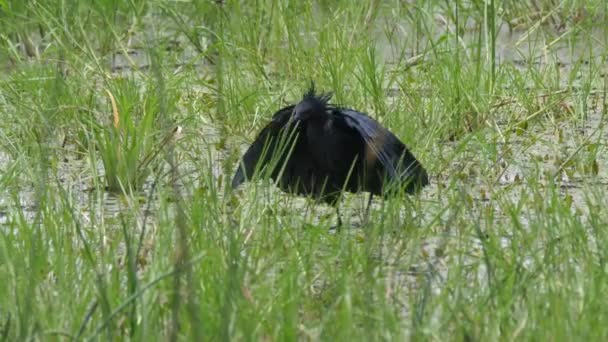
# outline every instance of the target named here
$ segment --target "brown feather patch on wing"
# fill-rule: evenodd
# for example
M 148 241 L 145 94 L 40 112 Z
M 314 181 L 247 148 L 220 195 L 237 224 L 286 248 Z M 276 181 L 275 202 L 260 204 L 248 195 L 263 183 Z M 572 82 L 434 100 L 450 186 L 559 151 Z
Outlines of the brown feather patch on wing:
M 365 147 L 365 159 L 368 166 L 370 167 L 374 166 L 378 159 L 378 155 L 377 153 L 381 150 L 386 139 L 386 134 L 375 134 L 373 138 L 370 141 L 366 143 Z

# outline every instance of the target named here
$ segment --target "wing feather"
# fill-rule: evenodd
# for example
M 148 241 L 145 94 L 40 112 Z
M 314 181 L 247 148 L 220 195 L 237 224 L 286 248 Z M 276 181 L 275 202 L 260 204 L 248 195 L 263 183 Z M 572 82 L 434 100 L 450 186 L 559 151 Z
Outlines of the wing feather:
M 420 163 L 397 137 L 387 129 L 382 126 L 374 119 L 363 113 L 348 109 L 340 109 L 339 112 L 344 116 L 347 125 L 359 132 L 363 138 L 369 150 L 373 153 L 373 157 L 378 159 L 386 171 L 388 176 L 392 179 L 411 182 L 410 176 L 417 178 L 414 183 L 418 182 L 422 185 L 428 184 L 428 176 L 426 171 Z
M 244 182 L 250 179 L 258 168 L 263 166 L 270 161 L 276 150 L 284 128 L 288 123 L 295 106 L 288 106 L 276 112 L 273 116 L 271 122 L 264 127 L 250 146 L 245 153 L 239 163 L 231 184 L 234 189 Z M 258 165 L 261 161 L 262 165 Z
M 397 173 L 399 154 L 405 147 L 398 138 L 372 118 L 362 113 L 352 110 L 343 109 L 339 111 L 344 117 L 347 125 L 360 133 L 367 146 L 375 155 L 375 156 L 386 170 L 391 178 L 395 177 Z

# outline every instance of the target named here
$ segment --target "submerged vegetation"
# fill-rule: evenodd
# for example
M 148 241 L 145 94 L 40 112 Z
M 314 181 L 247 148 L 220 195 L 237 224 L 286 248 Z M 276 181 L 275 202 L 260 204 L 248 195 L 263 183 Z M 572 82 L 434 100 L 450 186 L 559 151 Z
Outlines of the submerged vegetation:
M 606 124 L 608 36 L 608 4 L 605 0 L 445 1 L 315 1 L 176 1 L 146 0 L 0 1 L 0 253 L 0 340 L 66 340 L 95 339 L 173 340 L 414 339 L 437 340 L 604 340 L 608 335 L 608 251 Z M 366 195 L 346 195 L 343 212 L 352 226 L 335 235 L 328 230 L 334 218 L 331 208 L 283 194 L 266 179 L 229 192 L 229 180 L 239 156 L 277 109 L 297 101 L 311 80 L 335 94 L 335 102 L 366 111 L 403 140 L 430 173 L 432 183 L 416 196 L 374 201 L 369 222 L 358 226 Z

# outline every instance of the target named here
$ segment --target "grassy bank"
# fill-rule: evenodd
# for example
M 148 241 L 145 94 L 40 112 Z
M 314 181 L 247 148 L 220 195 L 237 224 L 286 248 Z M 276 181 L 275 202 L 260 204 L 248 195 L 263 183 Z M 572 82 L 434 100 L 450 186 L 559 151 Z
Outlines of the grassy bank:
M 605 128 L 608 44 L 608 4 L 604 1 L 375 1 L 224 1 L 0 1 L 0 285 L 0 340 L 70 340 L 74 339 L 191 340 L 419 340 L 605 340 L 608 336 L 607 200 L 608 168 Z M 278 108 L 298 100 L 312 78 L 321 89 L 336 93 L 333 101 L 370 113 L 403 140 L 430 172 L 432 185 L 416 196 L 374 202 L 371 223 L 360 227 L 365 196 L 346 196 L 344 210 L 347 228 L 337 235 L 328 230 L 336 220 L 331 208 L 288 196 L 263 181 L 230 193 L 225 189 L 241 152 Z

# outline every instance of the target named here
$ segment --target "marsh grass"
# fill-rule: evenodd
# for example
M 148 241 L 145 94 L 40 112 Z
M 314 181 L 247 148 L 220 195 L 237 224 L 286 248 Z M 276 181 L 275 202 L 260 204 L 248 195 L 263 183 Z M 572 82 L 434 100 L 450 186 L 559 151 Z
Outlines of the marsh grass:
M 0 280 L 0 340 L 202 340 L 605 340 L 608 335 L 606 245 L 608 241 L 606 130 L 608 7 L 606 1 L 362 1 L 240 1 L 0 1 Z M 337 234 L 327 229 L 335 223 L 334 209 L 280 193 L 261 171 L 259 179 L 234 192 L 227 189 L 238 156 L 276 110 L 299 99 L 312 78 L 320 89 L 335 92 L 334 102 L 368 112 L 398 135 L 429 170 L 432 184 L 419 195 L 374 202 L 369 223 L 360 228 L 365 197 L 347 194 L 342 206 L 350 228 Z M 178 124 L 185 130 L 181 140 L 167 139 Z
M 104 176 L 108 190 L 114 192 L 132 192 L 136 190 L 140 190 L 150 174 L 151 169 L 157 164 L 160 154 L 172 132 L 166 132 L 163 137 L 159 128 L 159 105 L 154 97 L 150 95 L 150 90 L 144 90 L 142 95 L 133 79 L 117 79 L 107 92 L 112 111 L 112 123 L 105 125 L 96 125 L 91 140 L 91 154 L 95 154 L 98 150 L 104 167 Z

